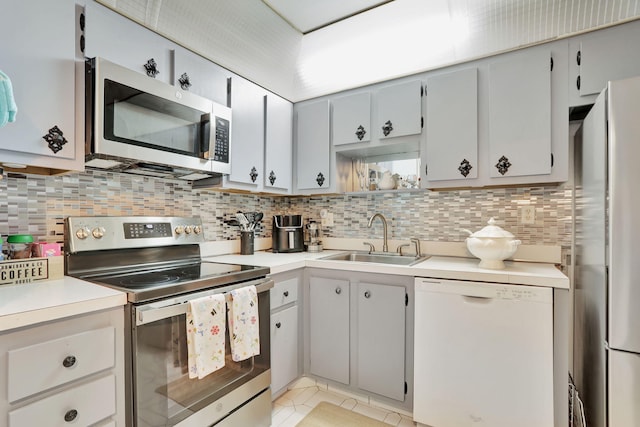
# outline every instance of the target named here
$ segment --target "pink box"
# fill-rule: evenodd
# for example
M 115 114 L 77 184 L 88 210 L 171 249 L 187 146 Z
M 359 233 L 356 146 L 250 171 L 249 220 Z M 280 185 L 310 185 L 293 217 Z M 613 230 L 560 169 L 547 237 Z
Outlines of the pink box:
M 38 242 L 33 245 L 33 253 L 32 251 L 34 257 L 44 257 L 61 256 L 61 251 L 60 244 L 56 243 L 50 243 Z

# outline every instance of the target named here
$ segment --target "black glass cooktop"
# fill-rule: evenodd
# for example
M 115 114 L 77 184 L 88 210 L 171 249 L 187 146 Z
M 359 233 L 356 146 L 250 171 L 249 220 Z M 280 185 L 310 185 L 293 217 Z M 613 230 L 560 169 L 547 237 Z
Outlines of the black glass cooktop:
M 196 263 L 165 268 L 145 269 L 134 271 L 129 271 L 116 274 L 90 277 L 84 277 L 85 280 L 104 285 L 127 292 L 129 296 L 129 301 L 136 302 L 192 291 L 223 286 L 237 282 L 265 276 L 270 272 L 268 268 L 256 266 L 233 264 L 226 264 L 202 261 Z

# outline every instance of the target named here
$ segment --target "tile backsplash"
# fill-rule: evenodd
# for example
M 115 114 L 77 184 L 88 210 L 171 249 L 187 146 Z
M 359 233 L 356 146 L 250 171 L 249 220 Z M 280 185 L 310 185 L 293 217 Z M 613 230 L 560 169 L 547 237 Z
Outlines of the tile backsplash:
M 485 226 L 490 217 L 495 217 L 499 225 L 511 232 L 525 244 L 558 245 L 568 250 L 571 244 L 572 192 L 569 186 L 556 186 L 440 191 L 419 191 L 300 197 L 285 197 L 232 193 L 217 191 L 195 190 L 186 182 L 101 171 L 88 171 L 58 176 L 45 176 L 9 174 L 0 180 L 0 235 L 30 233 L 39 241 L 63 242 L 63 219 L 68 216 L 126 215 L 165 216 L 202 216 L 206 240 L 240 239 L 238 227 L 227 224 L 237 211 L 262 211 L 266 217 L 256 232 L 257 237 L 271 237 L 271 215 L 287 213 L 301 213 L 305 220 L 319 220 L 322 208 L 334 214 L 334 225 L 321 230 L 324 236 L 364 238 L 381 237 L 381 221 L 375 221 L 371 228 L 367 227 L 368 218 L 375 212 L 383 213 L 389 224 L 389 239 L 417 238 L 435 241 L 463 241 L 467 235 L 462 229 L 475 231 Z M 519 224 L 520 207 L 526 205 L 534 206 L 536 211 L 535 225 Z

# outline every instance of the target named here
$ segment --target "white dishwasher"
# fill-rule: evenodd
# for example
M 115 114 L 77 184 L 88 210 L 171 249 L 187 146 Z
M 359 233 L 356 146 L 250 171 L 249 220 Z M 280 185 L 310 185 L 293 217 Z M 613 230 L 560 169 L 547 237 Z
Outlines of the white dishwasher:
M 433 427 L 552 427 L 554 423 L 553 364 L 553 294 L 551 288 L 528 286 L 416 278 L 415 285 L 414 380 L 414 421 Z

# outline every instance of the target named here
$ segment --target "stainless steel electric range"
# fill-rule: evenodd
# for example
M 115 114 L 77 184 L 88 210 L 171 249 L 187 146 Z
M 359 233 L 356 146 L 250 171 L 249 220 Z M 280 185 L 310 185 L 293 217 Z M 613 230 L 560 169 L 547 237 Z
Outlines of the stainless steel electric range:
M 199 217 L 129 217 L 68 217 L 65 222 L 65 274 L 126 292 L 129 302 L 125 307 L 125 354 L 127 426 L 143 427 L 158 426 L 227 426 L 236 425 L 269 426 L 271 422 L 269 300 L 269 291 L 274 282 L 268 278 L 269 268 L 210 262 L 201 259 L 200 245 L 204 240 L 202 223 Z M 188 372 L 186 334 L 186 311 L 190 299 L 223 292 L 255 284 L 258 295 L 260 354 L 240 362 L 231 360 L 227 327 L 225 367 L 201 379 L 189 379 Z

